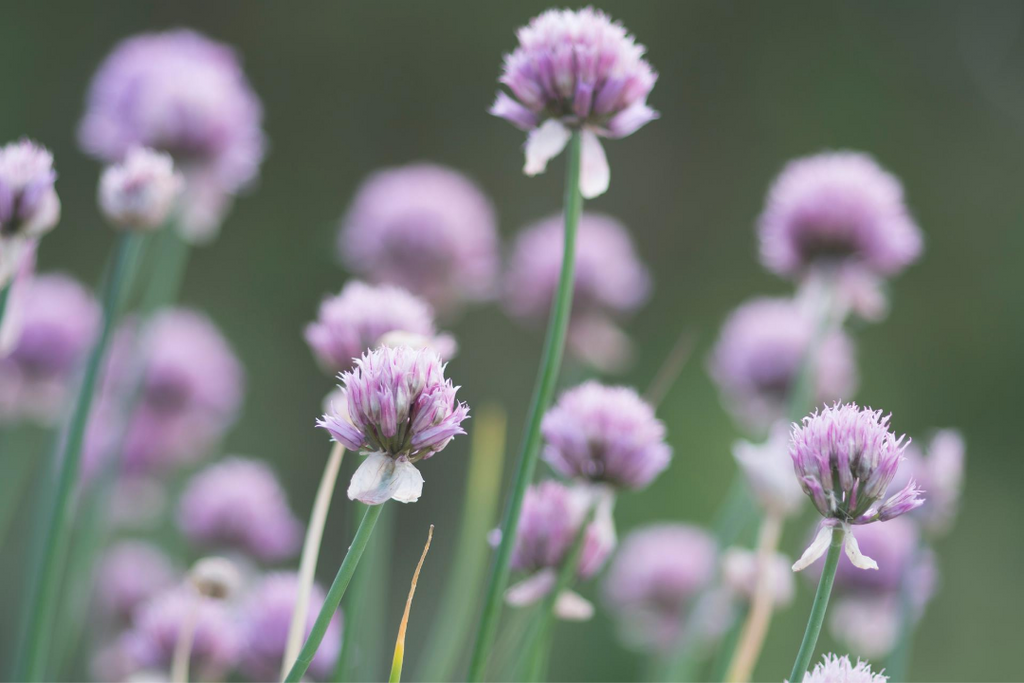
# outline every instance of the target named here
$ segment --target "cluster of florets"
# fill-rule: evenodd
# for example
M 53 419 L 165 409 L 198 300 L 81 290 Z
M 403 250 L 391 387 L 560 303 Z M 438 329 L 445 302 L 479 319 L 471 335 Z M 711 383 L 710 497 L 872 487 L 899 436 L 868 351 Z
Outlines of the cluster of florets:
M 60 202 L 54 187 L 56 173 L 53 168 L 53 156 L 49 151 L 29 140 L 26 139 L 0 147 L 0 287 L 7 285 L 27 260 L 34 263 L 34 243 L 55 226 L 60 216 Z
M 430 346 L 446 359 L 455 352 L 455 340 L 448 335 L 438 335 L 432 308 L 425 301 L 394 285 L 370 285 L 357 281 L 347 283 L 339 294 L 325 299 L 320 306 L 317 319 L 305 327 L 305 338 L 321 367 L 332 374 L 351 369 L 353 361 L 367 350 L 382 344 L 389 345 L 396 344 Z
M 98 201 L 101 208 L 110 222 L 119 227 L 137 230 L 152 230 L 161 227 L 168 217 L 181 191 L 183 183 L 182 177 L 175 171 L 171 155 L 144 148 L 135 147 L 128 151 L 123 162 L 109 166 L 101 176 Z
M 344 404 L 336 406 L 318 422 L 318 426 L 327 429 L 333 438 L 347 448 L 367 456 L 354 475 L 349 490 L 349 497 L 370 504 L 379 504 L 391 498 L 404 502 L 417 501 L 422 491 L 422 476 L 413 464 L 442 450 L 454 436 L 465 433 L 461 424 L 468 416 L 468 406 L 456 400 L 457 387 L 444 377 L 445 364 L 434 350 L 384 346 L 364 353 L 351 370 L 340 375 L 344 393 Z
M 654 410 L 630 387 L 608 387 L 592 381 L 565 392 L 544 417 L 541 430 L 545 442 L 543 457 L 552 468 L 564 476 L 598 484 L 608 484 L 617 489 L 639 489 L 645 487 L 669 465 L 673 450 L 665 442 L 665 426 L 655 415 Z

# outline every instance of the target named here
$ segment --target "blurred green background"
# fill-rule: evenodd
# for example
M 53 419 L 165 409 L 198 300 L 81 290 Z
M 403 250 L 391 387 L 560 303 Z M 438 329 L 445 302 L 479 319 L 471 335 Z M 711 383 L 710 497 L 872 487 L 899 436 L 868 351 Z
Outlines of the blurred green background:
M 728 446 L 737 436 L 704 371 L 706 353 L 726 312 L 750 296 L 789 289 L 757 264 L 753 228 L 768 183 L 787 159 L 827 148 L 866 149 L 901 177 L 926 240 L 926 255 L 894 283 L 890 319 L 858 332 L 862 402 L 892 411 L 894 428 L 917 436 L 933 426 L 962 428 L 970 450 L 964 508 L 954 533 L 939 544 L 943 585 L 917 635 L 912 678 L 936 681 L 1021 679 L 1019 637 L 1024 631 L 1023 545 L 1019 523 L 1021 381 L 1024 376 L 1024 282 L 1020 268 L 1024 239 L 1024 3 L 872 2 L 607 2 L 600 5 L 645 43 L 660 79 L 649 100 L 664 116 L 629 139 L 607 143 L 613 178 L 609 193 L 588 205 L 624 220 L 655 277 L 655 295 L 628 327 L 641 353 L 623 380 L 644 387 L 684 326 L 698 332 L 698 350 L 661 410 L 677 454 L 671 469 L 645 492 L 623 496 L 616 510 L 620 533 L 656 519 L 707 522 L 734 473 Z M 75 131 L 89 77 L 117 40 L 136 32 L 188 25 L 237 47 L 265 108 L 270 149 L 258 187 L 238 201 L 216 243 L 193 254 L 182 299 L 209 312 L 223 328 L 249 370 L 245 413 L 226 443 L 229 451 L 266 458 L 276 464 L 298 514 L 305 516 L 329 446 L 312 425 L 330 381 L 318 372 L 299 334 L 323 295 L 338 290 L 347 277 L 334 258 L 335 225 L 361 178 L 378 167 L 425 159 L 452 165 L 477 179 L 497 205 L 503 237 L 560 207 L 562 161 L 534 180 L 520 173 L 522 133 L 487 114 L 504 54 L 515 46 L 513 31 L 548 4 L 457 2 L 300 3 L 210 2 L 109 2 L 7 4 L 0 22 L 0 141 L 30 135 L 54 150 L 64 211 L 60 227 L 42 243 L 40 266 L 95 280 L 112 237 L 94 208 L 98 165 L 77 151 Z M 468 444 L 463 438 L 424 466 L 425 495 L 419 503 L 395 511 L 399 531 L 387 617 L 390 642 L 428 521 L 438 526 L 411 620 L 409 655 L 414 670 L 430 621 L 451 560 Z M 517 327 L 494 306 L 473 309 L 453 326 L 462 350 L 449 371 L 472 407 L 492 400 L 507 406 L 514 453 L 540 350 L 540 333 Z M 601 613 L 593 622 L 558 629 L 551 680 L 626 680 L 641 674 L 643 662 L 617 645 L 612 623 Z M 799 598 L 773 625 L 757 677 L 780 681 L 790 669 L 813 589 L 801 579 Z M 320 579 L 328 581 L 347 544 L 351 506 L 338 496 L 329 523 Z M 21 553 L 3 553 L 3 640 L 10 643 L 20 583 Z M 793 528 L 785 540 L 791 554 L 807 530 Z

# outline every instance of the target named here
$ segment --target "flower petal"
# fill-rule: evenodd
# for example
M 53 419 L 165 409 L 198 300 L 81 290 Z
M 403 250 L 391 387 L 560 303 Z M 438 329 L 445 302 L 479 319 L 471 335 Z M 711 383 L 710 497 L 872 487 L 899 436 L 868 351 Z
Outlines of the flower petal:
M 853 534 L 851 529 L 848 528 L 844 541 L 844 549 L 852 564 L 856 567 L 862 569 L 871 569 L 878 570 L 878 565 L 874 560 L 864 555 L 860 552 L 859 545 Z
M 525 147 L 525 163 L 523 171 L 527 176 L 533 176 L 545 171 L 548 161 L 562 152 L 571 137 L 571 132 L 558 119 L 549 119 L 540 126 L 531 131 L 528 135 Z
M 556 600 L 554 608 L 554 612 L 557 618 L 567 621 L 586 621 L 592 618 L 595 610 L 593 604 L 577 593 L 570 590 L 565 590 L 559 594 Z
M 792 567 L 792 571 L 800 571 L 809 566 L 826 552 L 831 541 L 833 529 L 831 526 L 822 525 L 816 535 L 812 542 L 797 561 Z
M 537 116 L 527 108 L 503 92 L 499 90 L 495 101 L 489 111 L 492 115 L 503 118 L 524 131 L 528 131 L 535 127 L 537 122 Z
M 402 503 L 415 502 L 421 496 L 423 481 L 422 476 L 414 465 L 404 458 L 396 460 L 381 452 L 373 452 L 368 455 L 353 475 L 347 494 L 350 499 L 357 500 L 368 505 L 379 505 L 392 498 Z
M 580 186 L 580 192 L 585 199 L 593 199 L 607 191 L 610 180 L 610 170 L 606 156 L 597 135 L 593 131 L 584 130 L 582 134 Z
M 526 606 L 536 602 L 549 593 L 553 589 L 557 579 L 556 571 L 552 568 L 546 568 L 535 573 L 523 580 L 509 587 L 505 593 L 505 600 L 507 604 L 516 607 Z

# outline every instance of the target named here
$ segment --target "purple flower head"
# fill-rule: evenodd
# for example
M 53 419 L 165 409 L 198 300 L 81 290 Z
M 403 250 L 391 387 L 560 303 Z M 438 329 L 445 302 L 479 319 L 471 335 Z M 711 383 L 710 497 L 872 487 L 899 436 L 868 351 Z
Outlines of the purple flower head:
M 182 532 L 190 542 L 203 547 L 226 547 L 241 550 L 263 561 L 274 562 L 291 558 L 298 549 L 301 539 L 302 525 L 289 508 L 285 493 L 272 470 L 264 462 L 236 457 L 230 457 L 204 469 L 193 477 L 181 497 L 178 520 Z
M 684 524 L 665 523 L 650 526 L 633 532 L 624 540 L 611 565 L 604 582 L 605 603 L 618 615 L 622 639 L 636 649 L 664 651 L 676 645 L 684 615 L 698 595 L 708 586 L 715 576 L 717 550 L 715 542 L 708 533 L 697 527 Z
M 235 354 L 213 322 L 200 312 L 184 309 L 171 309 L 159 313 L 141 330 L 138 345 L 133 342 L 133 322 L 127 322 L 115 341 L 105 391 L 124 396 L 139 386 L 141 393 L 130 418 L 124 440 L 123 466 L 130 473 L 165 472 L 179 466 L 193 463 L 205 456 L 235 420 L 243 397 L 244 372 Z
M 383 346 L 364 353 L 351 370 L 340 374 L 346 400 L 343 406 L 336 406 L 316 424 L 328 430 L 334 440 L 367 457 L 354 474 L 348 490 L 349 498 L 372 506 L 393 498 L 401 502 L 415 502 L 422 493 L 422 476 L 413 463 L 430 457 L 444 448 L 454 436 L 465 433 L 460 424 L 468 417 L 468 406 L 456 400 L 457 387 L 444 377 L 445 364 L 434 350 Z
M 756 552 L 738 547 L 730 547 L 724 553 L 722 559 L 722 571 L 724 583 L 732 593 L 747 601 L 753 601 L 760 572 Z M 766 568 L 770 576 L 769 580 L 774 606 L 785 606 L 791 603 L 795 592 L 793 573 L 790 569 L 791 561 L 787 556 L 781 553 L 773 553 Z
M 265 149 L 261 105 L 246 78 L 235 51 L 192 30 L 179 29 L 158 33 L 141 34 L 120 42 L 99 67 L 90 86 L 85 111 L 79 129 L 79 142 L 85 151 L 108 163 L 121 161 L 132 147 L 142 146 L 170 153 L 186 179 L 183 212 L 185 234 L 196 241 L 213 238 L 232 195 L 256 179 Z
M 629 341 L 614 323 L 640 307 L 650 295 L 651 281 L 648 271 L 637 255 L 629 232 L 619 221 L 601 214 L 584 213 L 578 226 L 574 279 L 574 303 L 569 335 L 570 350 L 577 356 L 600 368 L 615 369 L 629 356 Z M 555 215 L 542 220 L 524 229 L 517 238 L 504 280 L 504 303 L 509 315 L 536 324 L 545 320 L 558 287 L 564 246 L 562 216 Z
M 159 547 L 143 541 L 127 540 L 119 542 L 108 550 L 100 565 L 97 589 L 98 604 L 104 613 L 115 616 L 122 620 L 128 620 L 137 606 L 176 584 L 181 574 Z
M 136 671 L 145 669 L 165 671 L 169 669 L 184 620 L 196 619 L 190 666 L 198 680 L 218 680 L 236 665 L 241 649 L 241 634 L 235 617 L 224 602 L 201 596 L 189 588 L 179 587 L 162 593 L 140 606 L 135 615 L 133 629 L 126 634 L 125 651 Z
M 912 480 L 900 492 L 882 501 L 903 459 L 907 444 L 902 436 L 897 438 L 889 427 L 889 417 L 869 408 L 861 409 L 856 405 L 836 403 L 804 418 L 801 425 L 794 425 L 790 447 L 795 473 L 803 489 L 825 520 L 814 541 L 793 568 L 803 569 L 824 553 L 828 546 L 833 526 L 841 525 L 847 530 L 844 547 L 853 564 L 860 568 L 878 569 L 877 564 L 860 552 L 850 526 L 890 520 L 923 504 L 922 492 Z
M 854 665 L 847 656 L 838 656 L 834 654 L 826 654 L 822 662 L 817 664 L 813 670 L 806 673 L 803 679 L 804 683 L 885 683 L 889 680 L 886 675 L 873 673 L 868 662 L 858 660 Z
M 608 491 L 580 485 L 570 487 L 550 480 L 529 487 L 525 494 L 510 565 L 512 569 L 526 573 L 526 578 L 508 589 L 505 601 L 515 606 L 529 605 L 548 594 L 555 586 L 559 569 L 571 550 L 581 526 L 588 516 L 591 506 L 595 508 L 594 517 L 586 531 L 577 572 L 579 579 L 589 579 L 601 569 L 617 543 L 612 515 L 613 497 Z M 567 591 L 556 601 L 556 612 L 560 618 L 572 620 L 588 619 L 593 612 L 592 606 L 577 594 Z
M 99 307 L 91 293 L 73 278 L 61 274 L 46 274 L 29 279 L 19 291 L 12 293 L 8 315 L 17 315 L 19 331 L 16 344 L 6 357 L 0 357 L 0 416 L 3 420 L 28 418 L 43 424 L 49 424 L 60 418 L 67 394 L 97 334 L 101 315 Z
M 398 333 L 424 340 L 446 359 L 454 353 L 454 341 L 449 335 L 438 335 L 435 325 L 433 311 L 429 304 L 399 287 L 391 285 L 369 285 L 356 280 L 345 285 L 340 294 L 325 299 L 320 306 L 317 320 L 305 327 L 305 338 L 322 369 L 333 374 L 350 369 L 354 360 L 366 351 L 379 345 Z
M 437 310 L 447 314 L 457 311 L 464 303 L 492 298 L 500 265 L 499 246 L 494 207 L 478 186 L 459 172 L 439 165 L 420 163 L 377 171 L 362 184 L 342 221 L 338 239 L 339 254 L 348 268 L 371 282 L 396 284 L 430 302 Z
M 276 680 L 284 653 L 299 586 L 298 577 L 294 572 L 275 572 L 266 575 L 254 586 L 243 601 L 240 610 L 240 621 L 243 639 L 239 668 L 250 680 Z M 327 678 L 333 669 L 340 651 L 342 624 L 341 614 L 336 612 L 330 622 L 324 639 L 311 664 L 311 672 L 319 678 Z M 310 607 L 305 634 L 309 635 L 325 597 L 323 589 L 315 583 L 310 592 Z
M 598 137 L 620 138 L 627 136 L 659 116 L 646 102 L 658 76 L 643 57 L 645 51 L 624 28 L 601 11 L 589 7 L 581 10 L 548 10 L 517 31 L 518 47 L 505 57 L 501 81 L 513 95 L 500 91 L 490 111 L 528 133 L 524 172 L 531 176 L 544 171 L 548 161 L 564 149 L 573 130 L 583 130 L 583 153 L 580 189 L 584 197 L 593 198 L 607 190 L 610 172 Z
M 543 418 L 542 431 L 545 442 L 543 457 L 553 469 L 565 476 L 595 483 L 607 483 L 616 488 L 637 489 L 646 487 L 668 465 L 672 455 L 671 447 L 665 443 L 665 426 L 655 416 L 654 410 L 632 388 L 604 386 L 593 380 L 564 393 Z
M 964 476 L 965 462 L 965 445 L 962 435 L 952 428 L 935 432 L 924 453 L 912 443 L 906 450 L 906 464 L 895 477 L 892 487 L 904 487 L 912 477 L 928 492 L 930 504 L 914 510 L 912 514 L 931 535 L 942 535 L 950 530 L 957 514 Z
M 59 219 L 60 203 L 54 187 L 56 176 L 53 166 L 53 156 L 49 151 L 29 139 L 22 140 L 0 147 L 0 240 L 7 242 L 13 238 L 37 239 L 53 228 Z
M 182 188 L 182 178 L 175 170 L 171 155 L 144 148 L 136 147 L 128 150 L 123 162 L 109 166 L 101 177 L 98 197 L 100 206 L 109 221 L 117 226 L 139 230 L 153 230 L 159 228 L 166 220 Z
M 893 276 L 916 259 L 922 250 L 922 237 L 905 204 L 902 187 L 898 179 L 883 169 L 869 155 L 853 152 L 827 152 L 789 162 L 771 187 L 759 225 L 761 260 L 768 269 L 780 275 L 795 278 L 804 276 L 819 266 L 855 267 L 879 276 Z
M 762 429 L 784 417 L 789 397 L 817 331 L 815 320 L 797 301 L 783 298 L 758 298 L 743 304 L 731 314 L 724 324 L 709 361 L 709 371 L 719 390 L 727 407 L 745 424 Z M 857 384 L 853 343 L 843 332 L 837 330 L 828 334 L 818 348 L 815 361 L 815 401 L 820 402 L 833 401 L 852 394 Z

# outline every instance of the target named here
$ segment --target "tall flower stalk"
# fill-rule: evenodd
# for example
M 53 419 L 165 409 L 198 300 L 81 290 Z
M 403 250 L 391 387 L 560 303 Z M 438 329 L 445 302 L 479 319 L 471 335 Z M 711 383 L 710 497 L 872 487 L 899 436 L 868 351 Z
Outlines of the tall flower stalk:
M 541 437 L 541 424 L 545 412 L 553 399 L 564 350 L 572 303 L 576 233 L 583 203 L 579 188 L 580 172 L 581 132 L 574 131 L 569 142 L 567 159 L 564 204 L 565 226 L 563 261 L 558 291 L 552 306 L 540 365 L 517 463 L 517 470 L 501 527 L 502 537 L 491 570 L 480 623 L 473 650 L 468 677 L 470 681 L 481 681 L 494 640 L 501 609 L 502 595 L 509 579 L 511 554 L 515 541 L 524 494 L 533 478 L 539 454 Z
M 100 335 L 88 360 L 65 437 L 64 444 L 58 455 L 60 471 L 41 554 L 33 572 L 37 579 L 36 587 L 31 596 L 24 665 L 21 671 L 23 680 L 34 681 L 41 680 L 48 657 L 48 650 L 56 606 L 54 602 L 59 591 L 60 575 L 60 560 L 67 542 L 67 535 L 72 521 L 70 507 L 74 486 L 78 482 L 83 438 L 101 365 L 116 321 L 118 304 L 123 289 L 130 286 L 129 277 L 137 258 L 142 236 L 131 232 L 119 233 L 113 261 L 104 283 L 103 298 L 103 321 Z
M 281 678 L 285 677 L 295 661 L 302 644 L 302 638 L 307 618 L 310 599 L 325 525 L 345 449 L 342 443 L 335 443 L 331 451 L 315 496 L 309 523 L 306 534 L 299 566 L 297 596 L 294 610 L 289 628 L 282 665 Z
M 790 683 L 801 683 L 814 656 L 815 647 L 823 624 L 844 542 L 845 531 L 842 526 L 832 527 L 828 551 L 803 637 L 789 679 Z

